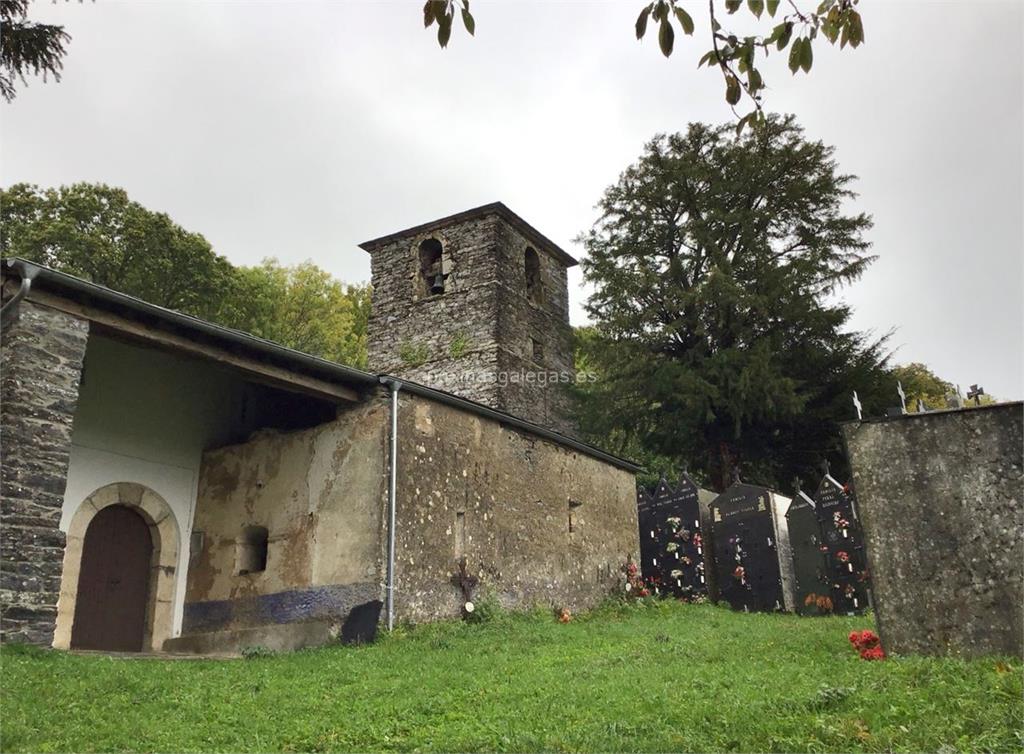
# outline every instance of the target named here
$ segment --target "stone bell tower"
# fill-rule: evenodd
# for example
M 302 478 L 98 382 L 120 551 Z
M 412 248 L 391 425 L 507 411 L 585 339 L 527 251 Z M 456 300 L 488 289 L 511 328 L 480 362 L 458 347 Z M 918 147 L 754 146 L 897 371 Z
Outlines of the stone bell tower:
M 575 431 L 566 387 L 574 375 L 572 337 L 568 316 L 567 269 L 578 262 L 500 202 L 486 205 L 359 244 L 371 255 L 373 296 L 368 335 L 369 368 L 461 396 L 570 435 Z

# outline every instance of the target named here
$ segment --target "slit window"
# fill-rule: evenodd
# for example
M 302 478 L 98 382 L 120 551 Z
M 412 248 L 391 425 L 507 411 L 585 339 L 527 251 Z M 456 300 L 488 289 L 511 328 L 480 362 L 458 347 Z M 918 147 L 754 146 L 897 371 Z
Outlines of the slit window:
M 445 278 L 443 268 L 443 248 L 441 242 L 434 238 L 427 238 L 419 245 L 419 271 L 421 291 L 424 295 L 439 295 L 445 293 Z
M 246 526 L 243 530 L 242 536 L 237 543 L 237 551 L 236 555 L 237 571 L 239 575 L 262 572 L 266 570 L 268 554 L 268 531 L 266 527 L 258 526 Z
M 455 523 L 455 552 L 456 560 L 461 559 L 465 554 L 465 540 L 466 536 L 465 527 L 465 512 L 457 512 Z
M 524 256 L 525 288 L 527 297 L 535 304 L 540 304 L 542 300 L 542 289 L 539 256 L 536 251 L 531 247 L 527 247 Z

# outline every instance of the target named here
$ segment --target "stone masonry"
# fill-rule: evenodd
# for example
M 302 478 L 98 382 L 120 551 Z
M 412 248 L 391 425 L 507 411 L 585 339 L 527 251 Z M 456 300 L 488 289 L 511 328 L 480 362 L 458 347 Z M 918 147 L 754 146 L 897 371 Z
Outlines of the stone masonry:
M 577 262 L 501 204 L 490 205 L 361 244 L 372 256 L 373 305 L 368 334 L 370 368 L 452 393 L 572 435 L 571 404 L 566 385 L 573 377 L 572 334 L 568 318 L 567 268 Z M 421 246 L 440 241 L 444 293 L 430 294 L 429 279 L 422 271 Z M 535 269 L 532 279 L 526 257 L 533 254 Z
M 622 567 L 639 552 L 634 473 L 565 447 L 524 433 L 487 418 L 400 391 L 396 551 L 396 608 L 398 620 L 416 622 L 459 616 L 465 597 L 452 581 L 464 556 L 469 573 L 479 581 L 473 599 L 495 598 L 507 608 L 522 609 L 532 607 L 590 609 L 621 587 Z
M 52 643 L 62 571 L 65 536 L 59 527 L 69 459 L 72 425 L 88 334 L 88 322 L 23 300 L 19 303 L 13 320 L 2 332 L 2 374 L 0 378 L 0 642 L 18 641 L 46 645 Z
M 1017 402 L 970 409 L 908 415 L 890 420 L 845 424 L 843 429 L 851 464 L 860 517 L 866 538 L 879 629 L 885 651 L 900 654 L 1024 655 L 1024 473 L 1022 469 L 1024 406 Z

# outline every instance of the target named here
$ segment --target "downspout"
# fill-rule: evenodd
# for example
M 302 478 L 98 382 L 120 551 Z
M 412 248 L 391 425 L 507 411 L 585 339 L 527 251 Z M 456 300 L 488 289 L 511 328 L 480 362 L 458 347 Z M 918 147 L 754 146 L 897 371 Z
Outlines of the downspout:
M 18 290 L 7 303 L 0 307 L 0 323 L 5 324 L 9 317 L 13 315 L 19 301 L 25 297 L 30 291 L 32 283 L 32 277 L 20 264 L 14 263 L 11 268 L 17 270 L 21 276 L 20 285 Z
M 398 446 L 398 394 L 402 383 L 398 380 L 391 378 L 381 378 L 381 382 L 390 386 L 391 396 L 390 423 L 389 486 L 388 491 L 388 536 L 387 559 L 386 588 L 386 605 L 387 627 L 389 632 L 393 630 L 394 622 L 395 547 L 396 527 L 397 462 Z

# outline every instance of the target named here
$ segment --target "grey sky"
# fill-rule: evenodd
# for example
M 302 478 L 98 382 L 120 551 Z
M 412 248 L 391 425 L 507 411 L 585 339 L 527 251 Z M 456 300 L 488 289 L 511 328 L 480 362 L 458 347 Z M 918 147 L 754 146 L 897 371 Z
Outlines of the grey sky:
M 677 39 L 676 54 L 666 61 L 652 38 L 638 44 L 631 29 L 642 2 L 474 2 L 475 40 L 458 27 L 446 52 L 422 26 L 419 2 L 159 2 L 37 3 L 32 17 L 64 23 L 73 37 L 60 85 L 34 80 L 0 111 L 0 182 L 30 181 L 46 186 L 77 181 L 100 181 L 126 188 L 132 197 L 204 235 L 235 263 L 252 264 L 269 255 L 290 263 L 309 258 L 348 282 L 368 279 L 369 261 L 357 242 L 497 199 L 503 202 L 578 257 L 573 238 L 593 222 L 598 197 L 654 133 L 682 129 L 692 120 L 728 120 L 721 77 L 694 64 L 708 46 L 700 12 L 696 37 Z M 835 145 L 841 169 L 859 175 L 857 207 L 875 216 L 870 236 L 879 262 L 843 295 L 856 307 L 855 327 L 880 331 L 896 327 L 897 362 L 922 361 L 962 387 L 976 381 L 1002 399 L 1024 395 L 1024 194 L 1022 45 L 1024 14 L 1020 2 L 864 2 L 866 45 L 843 53 L 818 43 L 812 75 L 791 77 L 780 55 L 764 66 L 769 109 L 796 113 L 810 136 Z M 570 277 L 574 324 L 583 323 L 581 274 Z

